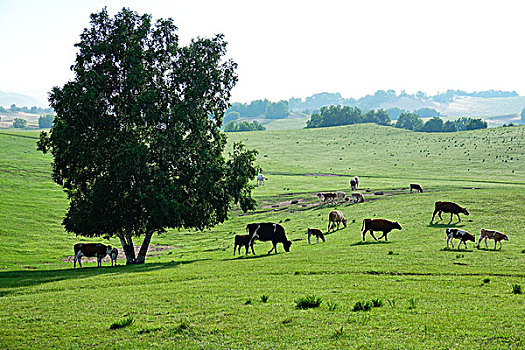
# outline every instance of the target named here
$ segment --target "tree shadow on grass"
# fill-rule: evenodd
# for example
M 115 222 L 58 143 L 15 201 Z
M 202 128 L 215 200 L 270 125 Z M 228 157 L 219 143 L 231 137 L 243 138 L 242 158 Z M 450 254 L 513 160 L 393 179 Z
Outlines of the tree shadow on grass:
M 16 288 L 32 286 L 64 280 L 82 279 L 96 276 L 100 276 L 116 274 L 141 273 L 171 268 L 200 261 L 210 260 L 208 259 L 196 259 L 194 260 L 173 261 L 165 263 L 159 263 L 128 265 L 107 266 L 99 267 L 85 267 L 75 269 L 71 268 L 59 270 L 21 270 L 0 272 L 0 284 L 1 288 Z M 10 295 L 10 291 L 1 291 L 0 296 Z
M 360 241 L 350 244 L 350 246 L 358 246 L 367 245 L 384 244 L 390 244 L 393 242 L 389 241 L 381 241 L 377 240 L 379 241 Z

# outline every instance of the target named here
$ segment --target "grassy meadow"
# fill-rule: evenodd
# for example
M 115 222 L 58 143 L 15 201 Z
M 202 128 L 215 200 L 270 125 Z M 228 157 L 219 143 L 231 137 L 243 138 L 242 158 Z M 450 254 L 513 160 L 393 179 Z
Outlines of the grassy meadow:
M 73 244 L 80 241 L 104 242 L 103 238 L 88 240 L 66 233 L 60 223 L 68 205 L 64 192 L 51 181 L 51 157 L 36 151 L 37 132 L 0 133 L 0 348 L 13 349 L 82 348 L 131 349 L 524 349 L 525 341 L 525 126 L 442 134 L 419 133 L 367 124 L 332 128 L 235 133 L 227 134 L 230 141 L 241 141 L 259 151 L 258 162 L 268 180 L 253 190 L 259 207 L 244 215 L 235 207 L 230 220 L 206 232 L 173 230 L 153 238 L 151 243 L 170 247 L 147 258 L 143 266 L 97 266 L 86 262 L 83 269 L 73 270 L 72 264 L 61 260 L 73 254 Z M 270 242 L 255 242 L 256 255 L 233 256 L 233 235 L 244 234 L 247 222 L 281 222 L 293 244 L 288 254 L 279 243 L 278 254 L 266 254 L 272 247 Z M 493 250 L 494 242 L 489 240 L 489 248 L 468 242 L 468 249 L 446 249 L 445 227 L 461 227 L 478 236 L 481 228 L 497 229 L 510 235 L 502 250 Z M 359 174 L 365 204 L 321 204 L 315 194 L 320 191 L 350 191 L 348 180 Z M 388 240 L 375 242 L 369 234 L 363 243 L 360 231 L 363 218 L 383 218 L 399 221 L 403 229 L 390 232 Z M 343 211 L 350 225 L 326 235 L 326 242 L 307 244 L 307 227 L 327 229 L 329 211 L 336 208 Z M 435 200 L 454 201 L 467 208 L 471 216 L 461 215 L 461 222 L 447 214 L 430 223 Z M 303 309 L 297 307 L 308 295 L 322 301 L 318 307 Z M 407 187 L 412 182 L 420 183 L 426 192 L 411 195 Z M 355 304 L 367 305 L 374 299 L 377 305 L 369 310 L 354 311 Z M 121 248 L 116 239 L 108 243 Z

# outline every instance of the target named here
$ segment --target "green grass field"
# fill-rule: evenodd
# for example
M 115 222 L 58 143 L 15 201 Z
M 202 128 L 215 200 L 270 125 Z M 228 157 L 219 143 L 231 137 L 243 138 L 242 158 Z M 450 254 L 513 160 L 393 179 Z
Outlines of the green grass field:
M 36 151 L 37 132 L 0 133 L 0 348 L 15 349 L 79 348 L 124 349 L 519 349 L 525 348 L 525 294 L 513 294 L 513 284 L 525 289 L 525 127 L 499 128 L 447 134 L 415 133 L 371 124 L 311 130 L 286 130 L 227 134 L 230 141 L 243 140 L 249 147 L 259 149 L 258 162 L 268 180 L 253 191 L 259 205 L 256 211 L 244 215 L 235 209 L 230 220 L 208 231 L 172 231 L 152 238 L 152 243 L 171 247 L 148 257 L 143 266 L 105 266 L 97 268 L 95 263 L 85 263 L 83 270 L 61 260 L 72 255 L 73 244 L 80 241 L 104 242 L 100 239 L 87 240 L 64 232 L 61 222 L 68 205 L 64 192 L 51 181 L 51 157 Z M 278 245 L 279 254 L 267 255 L 272 243 L 256 242 L 256 256 L 233 256 L 233 234 L 244 234 L 247 222 L 281 222 L 293 244 L 288 254 Z M 468 249 L 446 249 L 444 230 L 450 226 L 460 227 L 478 235 L 481 228 L 497 229 L 510 235 L 502 250 L 493 250 L 494 242 L 489 240 L 489 249 L 468 242 Z M 359 174 L 365 204 L 320 204 L 316 192 L 342 190 L 350 193 L 348 179 Z M 391 231 L 388 241 L 374 242 L 369 234 L 363 243 L 360 232 L 363 218 L 385 218 L 399 221 L 404 229 Z M 335 208 L 342 210 L 349 221 L 348 227 L 326 235 L 326 243 L 308 245 L 306 231 L 309 226 L 326 231 L 328 213 Z M 448 225 L 449 213 L 430 224 L 435 200 L 454 201 L 468 208 L 470 215 Z M 323 300 L 318 308 L 298 309 L 296 301 L 312 295 Z M 365 303 L 378 298 L 383 304 L 366 311 L 353 311 L 357 302 Z M 421 194 L 409 194 L 408 184 L 418 182 L 426 191 Z M 111 330 L 112 323 L 130 321 L 130 326 Z M 108 243 L 120 248 L 117 239 Z

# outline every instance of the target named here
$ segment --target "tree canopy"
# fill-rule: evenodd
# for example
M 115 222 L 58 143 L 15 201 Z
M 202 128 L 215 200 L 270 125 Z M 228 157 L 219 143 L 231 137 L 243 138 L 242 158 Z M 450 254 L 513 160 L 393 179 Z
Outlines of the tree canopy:
M 53 156 L 53 178 L 67 193 L 70 204 L 63 222 L 66 230 L 84 236 L 116 236 L 120 239 L 129 263 L 143 263 L 152 235 L 168 228 L 188 228 L 205 229 L 225 221 L 233 203 L 239 203 L 244 211 L 253 209 L 255 204 L 248 181 L 256 176 L 257 170 L 253 164 L 257 152 L 235 143 L 228 160 L 223 155 L 227 137 L 220 129 L 224 112 L 228 106 L 231 91 L 237 80 L 235 70 L 237 66 L 232 60 L 225 60 L 226 44 L 222 35 L 194 39 L 186 46 L 181 46 L 172 19 L 160 19 L 153 23 L 151 16 L 124 9 L 112 18 L 105 9 L 91 16 L 91 26 L 81 34 L 75 63 L 72 67 L 74 78 L 62 87 L 54 87 L 50 94 L 49 102 L 57 114 L 50 134 L 42 132 L 38 146 L 44 153 L 50 151 Z M 133 237 L 144 236 L 137 258 L 133 249 Z

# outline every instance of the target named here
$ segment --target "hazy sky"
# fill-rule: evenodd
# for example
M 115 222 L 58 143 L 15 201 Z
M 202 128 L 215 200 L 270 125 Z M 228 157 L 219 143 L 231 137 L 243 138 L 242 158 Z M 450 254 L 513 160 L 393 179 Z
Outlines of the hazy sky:
M 345 97 L 357 98 L 380 89 L 406 90 L 409 94 L 420 90 L 431 94 L 448 89 L 475 91 L 492 89 L 516 91 L 525 96 L 525 2 L 519 0 L 477 1 L 449 0 L 431 1 L 380 0 L 356 1 L 292 1 L 164 0 L 105 1 L 93 0 L 0 0 L 0 91 L 28 94 L 45 101 L 47 93 L 53 86 L 62 85 L 72 77 L 70 70 L 76 55 L 75 44 L 84 28 L 89 26 L 89 14 L 106 6 L 112 16 L 124 6 L 139 12 L 151 14 L 154 19 L 171 17 L 179 28 L 178 33 L 184 43 L 195 37 L 223 33 L 228 43 L 228 55 L 238 63 L 239 82 L 233 91 L 232 101 L 246 102 L 266 97 L 272 101 L 294 97 L 303 98 L 318 92 L 339 92 Z

